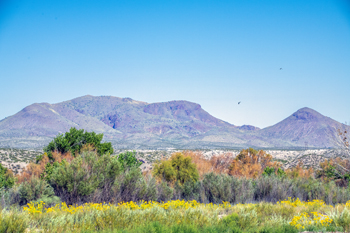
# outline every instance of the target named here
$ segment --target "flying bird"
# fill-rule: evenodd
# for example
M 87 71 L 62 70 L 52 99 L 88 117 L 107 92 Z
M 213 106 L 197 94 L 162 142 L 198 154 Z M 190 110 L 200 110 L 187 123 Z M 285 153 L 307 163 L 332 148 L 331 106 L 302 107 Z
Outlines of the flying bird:
M 240 104 L 242 102 L 240 101 L 237 103 Z
M 282 68 L 279 69 L 282 70 Z

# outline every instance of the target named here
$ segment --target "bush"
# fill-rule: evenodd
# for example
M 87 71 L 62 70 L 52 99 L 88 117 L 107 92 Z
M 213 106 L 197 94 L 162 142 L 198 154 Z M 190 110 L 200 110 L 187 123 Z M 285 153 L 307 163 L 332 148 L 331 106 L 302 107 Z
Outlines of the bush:
M 115 202 L 119 202 L 124 201 L 124 202 L 145 200 L 146 201 L 153 200 L 157 200 L 157 187 L 156 180 L 152 177 L 145 178 L 142 174 L 141 169 L 134 167 L 130 167 L 132 168 L 128 169 L 117 178 L 116 187 Z
M 54 189 L 56 194 L 64 201 L 71 204 L 74 203 L 90 202 L 92 197 L 101 201 L 110 200 L 112 196 L 112 188 L 117 176 L 121 171 L 121 167 L 117 159 L 108 155 L 99 156 L 93 152 L 84 152 L 73 159 L 71 163 L 69 163 L 64 160 L 58 167 L 54 168 L 50 179 L 50 183 Z M 95 195 L 91 194 L 95 193 Z
M 194 200 L 200 200 L 201 182 L 197 181 L 189 180 L 182 185 L 178 182 L 175 183 L 174 192 L 174 199 Z
M 143 164 L 136 158 L 136 154 L 135 150 L 134 152 L 127 151 L 127 152 L 119 154 L 118 156 L 118 160 L 121 165 L 123 169 L 124 170 L 129 169 L 133 167 L 138 167 Z
M 44 180 L 34 177 L 33 177 L 28 181 L 26 181 L 20 184 L 18 191 L 19 195 L 19 204 L 21 205 L 25 205 L 30 202 L 38 202 L 42 201 L 49 205 L 55 204 L 60 202 L 60 198 L 56 196 L 54 191 L 52 187 Z
M 273 167 L 277 169 L 281 165 L 277 162 L 272 162 L 272 156 L 264 151 L 263 150 L 257 151 L 251 148 L 247 149 L 243 149 L 232 162 L 229 168 L 229 174 L 233 176 L 237 176 L 251 178 L 257 178 L 262 174 L 266 167 Z
M 20 213 L 16 211 L 6 212 L 2 211 L 4 212 L 0 213 L 0 233 L 16 233 L 25 232 L 27 225 L 26 219 L 24 215 L 24 213 Z
M 240 178 L 229 176 L 224 174 L 220 174 L 208 173 L 203 180 L 203 192 L 204 190 L 206 200 L 202 201 L 209 202 L 218 203 L 222 203 L 222 201 L 226 201 L 232 203 L 244 203 L 253 201 L 254 192 L 253 181 L 252 179 Z
M 6 189 L 10 188 L 14 185 L 15 181 L 15 178 L 11 170 L 6 168 L 0 163 L 0 188 L 4 188 Z
M 174 183 L 177 181 L 181 184 L 183 184 L 187 181 L 197 181 L 199 178 L 199 174 L 197 169 L 190 156 L 185 156 L 181 153 L 174 153 L 169 160 L 164 160 L 159 162 L 154 165 L 153 172 L 154 176 L 158 177 L 169 182 Z

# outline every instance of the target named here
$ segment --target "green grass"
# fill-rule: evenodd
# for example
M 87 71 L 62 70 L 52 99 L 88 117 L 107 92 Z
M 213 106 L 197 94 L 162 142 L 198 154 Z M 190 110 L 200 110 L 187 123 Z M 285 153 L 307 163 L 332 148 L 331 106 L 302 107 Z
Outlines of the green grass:
M 124 208 L 113 208 L 105 210 L 92 209 L 79 211 L 73 214 L 66 212 L 47 212 L 32 214 L 27 213 L 19 209 L 3 210 L 0 214 L 0 232 L 90 232 L 121 233 L 149 233 L 153 232 L 188 233 L 206 232 L 210 233 L 223 232 L 257 232 L 266 233 L 299 232 L 305 230 L 319 232 L 343 231 L 348 232 L 350 229 L 350 210 L 344 205 L 331 206 L 329 205 L 318 205 L 294 206 L 287 204 L 275 204 L 262 202 L 257 204 L 234 205 L 226 207 L 224 206 L 208 206 L 203 205 L 193 208 L 184 208 L 166 209 L 159 207 L 135 210 Z M 325 214 L 333 220 L 332 224 L 325 226 L 309 225 L 302 230 L 290 225 L 292 218 L 303 212 L 310 213 L 314 211 Z

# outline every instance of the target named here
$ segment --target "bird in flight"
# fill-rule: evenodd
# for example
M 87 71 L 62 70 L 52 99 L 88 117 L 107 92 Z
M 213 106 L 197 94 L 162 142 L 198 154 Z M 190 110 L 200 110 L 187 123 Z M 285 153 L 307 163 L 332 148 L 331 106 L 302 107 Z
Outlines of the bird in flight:
M 279 69 L 282 70 L 282 68 Z
M 240 101 L 237 103 L 240 104 L 242 102 Z

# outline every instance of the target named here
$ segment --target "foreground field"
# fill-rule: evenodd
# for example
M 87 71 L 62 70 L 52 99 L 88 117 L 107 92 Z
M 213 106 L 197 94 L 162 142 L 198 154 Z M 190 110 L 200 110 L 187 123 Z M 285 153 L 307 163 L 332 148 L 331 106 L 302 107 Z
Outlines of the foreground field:
M 49 207 L 45 207 L 45 202 L 31 203 L 22 209 L 2 210 L 0 217 L 0 232 L 118 232 L 274 232 L 327 231 L 350 231 L 350 202 L 334 206 L 328 205 L 319 200 L 305 202 L 289 199 L 275 204 L 262 202 L 255 204 L 241 204 L 233 205 L 225 202 L 219 205 L 211 204 L 202 204 L 195 201 L 182 201 L 178 200 L 166 202 L 136 202 L 119 203 L 118 205 L 101 203 L 89 203 L 78 206 L 68 206 L 64 203 Z

